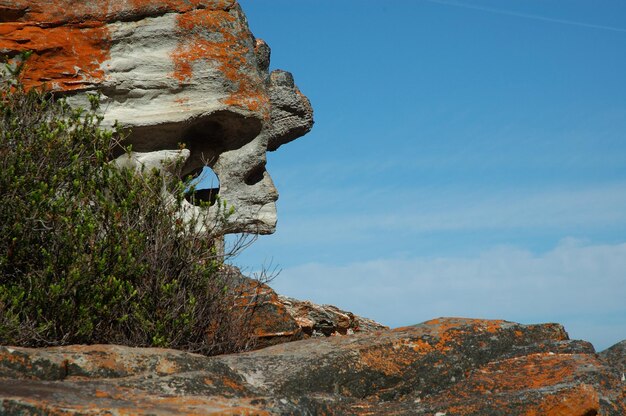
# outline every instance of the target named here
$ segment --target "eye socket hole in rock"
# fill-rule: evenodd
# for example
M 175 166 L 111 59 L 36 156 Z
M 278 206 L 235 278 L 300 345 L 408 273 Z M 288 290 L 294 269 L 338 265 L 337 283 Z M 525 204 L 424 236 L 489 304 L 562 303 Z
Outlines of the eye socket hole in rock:
M 266 170 L 264 165 L 260 165 L 251 170 L 246 176 L 244 180 L 246 184 L 246 185 L 251 186 L 256 184 L 262 181 L 264 177 L 264 174 Z
M 220 189 L 220 185 L 218 175 L 208 166 L 204 166 L 204 167 L 191 174 L 194 178 L 191 184 L 195 186 L 195 190 L 186 194 L 187 201 L 195 205 L 200 205 L 201 202 L 207 202 L 211 205 L 215 204 Z

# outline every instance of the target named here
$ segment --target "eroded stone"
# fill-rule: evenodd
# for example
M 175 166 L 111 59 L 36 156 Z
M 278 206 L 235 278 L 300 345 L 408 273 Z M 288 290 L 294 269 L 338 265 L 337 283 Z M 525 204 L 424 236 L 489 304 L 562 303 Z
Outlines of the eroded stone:
M 250 325 L 256 341 L 256 348 L 263 348 L 269 346 L 313 337 L 334 336 L 344 336 L 362 332 L 371 332 L 389 328 L 372 320 L 360 317 L 331 305 L 318 305 L 308 301 L 303 301 L 279 295 L 268 285 L 245 276 L 234 266 L 224 266 L 233 285 L 239 293 L 238 302 L 241 313 L 248 313 L 252 311 Z
M 66 94 L 73 105 L 88 107 L 87 93 L 101 93 L 106 126 L 116 121 L 131 131 L 129 141 L 137 152 L 176 150 L 182 142 L 191 151 L 182 174 L 198 173 L 204 165 L 211 167 L 220 180 L 220 197 L 236 209 L 227 232 L 272 233 L 276 225 L 276 201 L 278 194 L 266 168 L 266 152 L 307 133 L 313 124 L 310 102 L 296 87 L 290 74 L 280 71 L 269 74 L 270 48 L 252 35 L 240 6 L 233 0 L 180 0 L 76 2 L 68 0 L 0 0 L 0 54 L 13 56 L 22 51 L 34 51 L 22 76 L 26 87 L 46 86 L 56 92 Z
M 208 358 L 178 351 L 107 346 L 74 346 L 38 349 L 0 347 L 0 397 L 2 414 L 175 414 L 176 410 L 190 414 L 297 414 L 494 416 L 620 416 L 626 414 L 626 397 L 624 385 L 613 368 L 602 362 L 588 342 L 569 340 L 564 328 L 557 324 L 523 325 L 509 322 L 453 318 L 441 318 L 410 327 L 344 336 L 315 338 L 278 345 L 252 352 Z

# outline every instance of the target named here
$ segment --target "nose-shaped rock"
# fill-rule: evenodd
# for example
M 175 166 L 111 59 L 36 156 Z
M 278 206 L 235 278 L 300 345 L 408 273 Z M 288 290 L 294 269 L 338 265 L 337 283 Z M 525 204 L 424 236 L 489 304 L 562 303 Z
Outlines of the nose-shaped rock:
M 276 70 L 271 73 L 269 92 L 271 104 L 270 121 L 270 127 L 268 130 L 268 150 L 273 151 L 277 149 L 282 145 L 298 138 L 309 132 L 313 125 L 313 111 L 310 102 L 307 97 L 302 94 L 295 84 L 294 79 L 291 73 L 280 70 Z

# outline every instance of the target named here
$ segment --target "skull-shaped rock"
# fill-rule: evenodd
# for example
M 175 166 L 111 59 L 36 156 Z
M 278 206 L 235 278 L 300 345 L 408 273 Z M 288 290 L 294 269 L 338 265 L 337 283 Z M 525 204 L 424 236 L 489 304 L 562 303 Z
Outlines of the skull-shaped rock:
M 283 71 L 269 72 L 270 48 L 252 35 L 243 12 L 235 0 L 105 0 L 98 2 L 66 0 L 0 0 L 0 55 L 12 56 L 27 50 L 33 51 L 22 78 L 27 87 L 46 85 L 54 91 L 68 95 L 71 104 L 87 106 L 87 93 L 98 92 L 102 95 L 102 107 L 106 125 L 118 121 L 121 126 L 130 128 L 129 141 L 136 152 L 151 152 L 178 148 L 182 143 L 190 152 L 182 174 L 199 173 L 204 166 L 210 166 L 219 178 L 219 196 L 235 209 L 228 232 L 272 233 L 275 229 L 277 192 L 265 167 L 266 153 L 307 133 L 313 125 L 312 109 L 308 100 L 296 87 L 291 74 Z

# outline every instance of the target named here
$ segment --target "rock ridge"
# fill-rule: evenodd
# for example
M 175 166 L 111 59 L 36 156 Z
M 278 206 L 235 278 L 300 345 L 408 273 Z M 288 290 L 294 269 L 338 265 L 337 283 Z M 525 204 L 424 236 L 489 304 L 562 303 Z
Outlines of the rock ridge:
M 239 294 L 238 299 L 238 304 L 243 314 L 251 314 L 251 330 L 256 341 L 255 348 L 261 348 L 278 344 L 316 337 L 344 336 L 358 333 L 389 329 L 388 327 L 372 320 L 358 316 L 352 313 L 338 308 L 332 305 L 320 305 L 307 301 L 302 301 L 277 294 L 271 287 L 256 280 L 245 277 L 237 267 L 225 265 L 223 271 Z
M 624 357 L 620 346 L 597 355 L 589 342 L 570 340 L 562 325 L 555 324 L 523 325 L 510 322 L 457 318 L 440 318 L 409 327 L 360 333 L 346 336 L 319 337 L 286 343 L 247 353 L 210 357 L 170 350 L 133 348 L 117 346 L 73 346 L 37 349 L 0 347 L 0 413 L 8 415 L 26 414 L 75 415 L 121 414 L 326 415 L 479 415 L 617 416 L 626 414 L 626 386 L 615 363 L 623 363 Z

